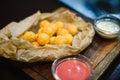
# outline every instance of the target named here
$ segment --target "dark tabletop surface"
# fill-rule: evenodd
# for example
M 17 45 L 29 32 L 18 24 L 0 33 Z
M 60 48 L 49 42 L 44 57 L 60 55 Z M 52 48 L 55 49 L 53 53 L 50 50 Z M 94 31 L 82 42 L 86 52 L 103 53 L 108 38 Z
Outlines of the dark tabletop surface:
M 59 2 L 57 1 L 59 0 L 1 0 L 0 3 L 0 29 L 4 27 L 7 24 L 12 21 L 18 21 L 22 19 L 23 19 L 29 15 L 30 15 L 37 11 L 38 10 L 40 10 L 42 12 L 50 12 L 60 7 L 66 7 L 70 9 L 70 8 Z M 3 58 L 0 57 L 0 80 L 34 80 L 31 78 L 26 74 L 22 71 L 16 67 L 12 65 Z M 120 80 L 117 78 L 120 78 L 120 69 L 118 67 L 120 63 L 120 54 L 111 64 L 109 67 L 103 74 L 99 79 L 100 80 L 107 80 L 111 78 L 111 80 Z M 118 75 L 119 76 L 116 76 L 112 74 L 115 70 L 117 67 Z M 84 16 L 80 14 L 81 16 L 87 20 L 91 20 L 89 19 L 88 19 Z M 117 77 L 116 79 L 114 78 Z

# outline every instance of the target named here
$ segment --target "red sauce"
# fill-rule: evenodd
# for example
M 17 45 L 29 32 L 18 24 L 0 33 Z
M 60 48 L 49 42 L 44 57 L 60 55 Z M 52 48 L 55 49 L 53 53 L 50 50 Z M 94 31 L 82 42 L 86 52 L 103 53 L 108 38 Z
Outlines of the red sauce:
M 65 61 L 58 65 L 56 69 L 56 73 L 59 77 L 61 80 L 86 80 L 90 75 L 90 71 L 87 65 L 82 62 L 81 62 L 77 60 L 69 60 Z

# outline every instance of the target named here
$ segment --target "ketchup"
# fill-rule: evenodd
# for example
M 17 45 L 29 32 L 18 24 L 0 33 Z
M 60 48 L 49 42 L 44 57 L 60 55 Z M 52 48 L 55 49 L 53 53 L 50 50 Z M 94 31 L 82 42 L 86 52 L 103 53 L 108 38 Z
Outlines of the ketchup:
M 59 64 L 56 69 L 56 73 L 61 80 L 86 80 L 90 75 L 90 70 L 87 65 L 82 62 L 81 62 L 78 60 L 68 60 L 66 61 L 65 61 Z

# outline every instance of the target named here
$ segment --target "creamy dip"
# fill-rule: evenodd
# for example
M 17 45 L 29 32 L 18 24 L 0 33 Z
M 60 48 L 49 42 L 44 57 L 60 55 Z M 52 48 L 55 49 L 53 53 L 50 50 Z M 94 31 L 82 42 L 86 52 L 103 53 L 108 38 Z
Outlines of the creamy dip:
M 115 33 L 119 31 L 120 30 L 120 26 L 114 22 L 110 21 L 101 21 L 96 24 L 98 28 L 104 31 L 111 33 Z

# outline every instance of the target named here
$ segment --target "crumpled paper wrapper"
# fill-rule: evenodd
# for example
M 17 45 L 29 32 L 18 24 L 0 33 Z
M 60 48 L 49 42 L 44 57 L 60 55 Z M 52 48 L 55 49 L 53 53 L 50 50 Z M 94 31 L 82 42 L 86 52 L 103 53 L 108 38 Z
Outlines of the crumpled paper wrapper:
M 90 23 L 86 23 L 83 19 L 77 16 L 73 13 L 68 10 L 66 10 L 61 12 L 57 11 L 56 11 L 52 13 L 40 13 L 40 11 L 39 11 L 28 17 L 23 20 L 22 20 L 18 22 L 12 22 L 10 23 L 2 29 L 0 31 L 0 56 L 13 60 L 25 62 L 29 62 L 46 61 L 52 61 L 58 58 L 60 58 L 66 56 L 74 55 L 79 53 L 85 49 L 85 48 L 89 46 L 93 39 L 95 32 L 92 25 Z M 71 23 L 75 24 L 78 28 L 79 30 L 78 34 L 75 35 L 73 40 L 72 45 L 67 44 L 55 45 L 41 46 L 37 48 L 33 46 L 33 44 L 28 41 L 20 39 L 18 39 L 18 35 L 19 36 L 25 32 L 25 31 L 30 30 L 36 32 L 37 32 L 38 28 L 38 22 L 44 19 L 46 19 L 49 21 L 53 21 L 58 20 L 62 21 L 66 23 Z

